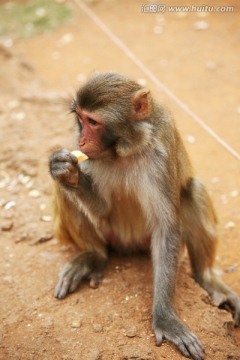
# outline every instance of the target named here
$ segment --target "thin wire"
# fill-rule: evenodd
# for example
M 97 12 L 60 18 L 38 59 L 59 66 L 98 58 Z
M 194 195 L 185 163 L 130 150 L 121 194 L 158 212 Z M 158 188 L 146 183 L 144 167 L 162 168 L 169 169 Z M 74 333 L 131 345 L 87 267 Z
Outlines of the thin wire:
M 74 0 L 77 6 L 79 6 L 84 13 L 111 39 L 125 54 L 129 58 L 133 61 L 142 72 L 162 91 L 170 98 L 184 111 L 211 136 L 229 152 L 236 158 L 240 161 L 240 154 L 229 145 L 213 130 L 197 115 L 189 108 L 187 104 L 183 103 L 174 93 L 169 90 L 169 88 L 156 77 L 141 61 L 116 35 L 111 31 L 89 7 L 80 0 Z

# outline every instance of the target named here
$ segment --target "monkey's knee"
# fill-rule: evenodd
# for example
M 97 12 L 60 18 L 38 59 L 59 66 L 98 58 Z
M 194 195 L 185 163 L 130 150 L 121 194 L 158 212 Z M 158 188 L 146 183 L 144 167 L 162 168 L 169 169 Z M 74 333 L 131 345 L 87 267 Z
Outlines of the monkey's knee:
M 107 264 L 107 256 L 104 256 L 94 251 L 86 251 L 88 252 L 83 252 L 77 255 L 73 260 L 66 264 L 60 273 L 58 282 L 53 295 L 57 298 L 62 299 L 67 296 L 66 295 L 75 291 L 83 280 L 86 279 L 90 280 L 90 287 L 97 288 L 102 279 L 105 268 Z

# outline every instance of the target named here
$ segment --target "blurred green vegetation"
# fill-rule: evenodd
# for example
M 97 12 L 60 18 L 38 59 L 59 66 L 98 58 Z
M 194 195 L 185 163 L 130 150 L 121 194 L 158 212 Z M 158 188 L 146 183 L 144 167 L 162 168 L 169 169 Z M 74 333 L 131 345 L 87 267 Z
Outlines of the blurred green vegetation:
M 69 5 L 52 0 L 30 0 L 23 3 L 11 1 L 6 2 L 0 6 L 0 37 L 9 36 L 16 38 L 23 37 L 21 38 L 26 38 L 34 36 L 40 33 L 46 32 L 59 26 L 68 23 L 73 17 L 73 10 Z

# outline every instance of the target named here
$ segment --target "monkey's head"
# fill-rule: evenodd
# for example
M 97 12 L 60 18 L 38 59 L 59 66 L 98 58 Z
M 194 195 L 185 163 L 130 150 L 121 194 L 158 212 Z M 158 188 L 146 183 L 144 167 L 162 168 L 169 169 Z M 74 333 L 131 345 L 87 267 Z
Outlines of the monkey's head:
M 71 107 L 71 111 L 76 114 L 77 130 L 77 140 L 79 148 L 90 158 L 97 158 L 113 154 L 120 157 L 126 157 L 138 153 L 151 143 L 153 131 L 153 125 L 150 121 L 150 114 L 153 102 L 149 91 L 144 88 L 136 82 L 130 79 L 116 73 L 97 73 L 87 81 L 85 85 L 79 89 Z

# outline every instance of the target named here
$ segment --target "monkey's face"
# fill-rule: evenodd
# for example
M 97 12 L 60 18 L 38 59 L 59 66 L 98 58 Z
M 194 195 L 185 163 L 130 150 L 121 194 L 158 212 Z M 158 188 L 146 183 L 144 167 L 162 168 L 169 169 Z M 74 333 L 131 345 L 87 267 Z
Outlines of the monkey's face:
M 75 110 L 78 128 L 78 144 L 81 151 L 87 155 L 90 159 L 102 157 L 107 155 L 113 152 L 116 141 L 116 137 L 113 133 L 107 126 L 105 120 L 95 113 L 93 113 L 83 110 L 82 111 L 78 105 Z
M 76 95 L 76 99 L 72 103 L 71 110 L 76 116 L 78 127 L 77 139 L 80 150 L 86 154 L 89 158 L 96 158 L 109 156 L 122 157 L 127 157 L 143 151 L 144 147 L 151 143 L 152 130 L 152 126 L 147 120 L 151 111 L 151 98 L 149 92 L 133 81 L 114 73 L 106 74 L 97 74 L 90 79 L 84 86 L 80 88 Z

